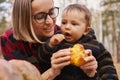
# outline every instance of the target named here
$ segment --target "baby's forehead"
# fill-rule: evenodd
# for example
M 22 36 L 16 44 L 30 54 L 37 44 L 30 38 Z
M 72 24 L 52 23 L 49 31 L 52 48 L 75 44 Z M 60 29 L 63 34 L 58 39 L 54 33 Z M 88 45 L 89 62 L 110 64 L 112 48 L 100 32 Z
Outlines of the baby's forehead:
M 67 8 L 69 9 L 65 9 L 63 12 L 63 14 L 64 14 L 75 13 L 73 12 L 78 13 L 85 13 L 85 11 L 81 9 L 75 8 Z
M 77 19 L 81 21 L 86 21 L 85 17 L 86 15 L 82 12 L 74 11 L 70 11 L 72 12 L 66 12 L 62 15 L 62 19 L 73 19 L 77 20 Z
M 62 15 L 74 15 L 85 16 L 86 15 L 84 11 L 83 10 L 71 9 L 67 10 L 67 9 L 63 11 Z

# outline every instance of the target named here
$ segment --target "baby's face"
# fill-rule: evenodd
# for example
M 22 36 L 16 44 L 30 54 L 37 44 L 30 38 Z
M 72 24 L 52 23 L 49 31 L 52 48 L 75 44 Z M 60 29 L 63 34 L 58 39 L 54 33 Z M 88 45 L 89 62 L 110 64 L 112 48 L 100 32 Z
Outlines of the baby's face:
M 80 11 L 73 10 L 73 11 L 65 13 L 66 12 L 63 13 L 62 18 L 61 30 L 65 37 L 65 40 L 69 42 L 74 42 L 80 39 L 85 32 L 86 34 L 86 31 L 88 27 L 87 25 L 86 27 L 86 23 L 87 23 L 85 19 L 85 15 L 83 11 L 80 12 Z

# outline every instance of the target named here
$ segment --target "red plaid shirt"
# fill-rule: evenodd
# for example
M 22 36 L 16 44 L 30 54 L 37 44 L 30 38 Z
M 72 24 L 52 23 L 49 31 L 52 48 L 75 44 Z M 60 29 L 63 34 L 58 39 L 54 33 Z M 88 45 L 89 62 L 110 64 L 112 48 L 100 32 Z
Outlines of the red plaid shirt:
M 41 68 L 40 65 L 38 58 L 38 49 L 41 44 L 38 43 L 34 44 L 36 43 L 31 43 L 19 40 L 16 40 L 13 36 L 13 29 L 10 29 L 8 30 L 1 35 L 0 38 L 0 43 L 1 51 L 3 55 L 6 60 L 17 59 L 26 60 L 32 63 L 33 64 L 39 69 Z M 59 30 L 60 28 L 60 27 L 56 25 L 55 27 L 55 31 Z M 40 71 L 42 72 L 41 69 Z

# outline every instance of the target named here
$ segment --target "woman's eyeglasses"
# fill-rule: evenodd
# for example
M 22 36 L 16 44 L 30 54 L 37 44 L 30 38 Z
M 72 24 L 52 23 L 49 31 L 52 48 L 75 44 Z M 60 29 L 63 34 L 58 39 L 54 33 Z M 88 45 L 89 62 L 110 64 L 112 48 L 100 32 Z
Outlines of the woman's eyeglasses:
M 41 23 L 45 22 L 46 19 L 48 15 L 52 18 L 56 18 L 58 16 L 59 12 L 59 8 L 57 7 L 53 7 L 55 8 L 50 9 L 48 13 L 42 12 L 40 12 L 33 16 L 33 17 L 37 23 Z

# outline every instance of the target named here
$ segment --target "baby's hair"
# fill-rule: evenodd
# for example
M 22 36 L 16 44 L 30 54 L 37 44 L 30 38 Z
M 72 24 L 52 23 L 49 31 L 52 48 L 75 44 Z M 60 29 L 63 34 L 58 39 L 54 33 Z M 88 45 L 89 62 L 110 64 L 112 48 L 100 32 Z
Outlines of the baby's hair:
M 69 12 L 76 10 L 81 11 L 79 12 L 83 11 L 85 14 L 85 19 L 87 23 L 87 25 L 85 25 L 90 27 L 91 23 L 91 13 L 88 8 L 84 5 L 78 4 L 71 4 L 65 8 L 63 14 L 64 12 L 69 14 Z

